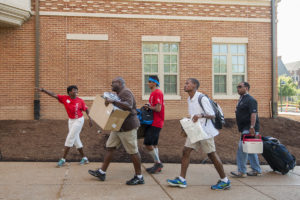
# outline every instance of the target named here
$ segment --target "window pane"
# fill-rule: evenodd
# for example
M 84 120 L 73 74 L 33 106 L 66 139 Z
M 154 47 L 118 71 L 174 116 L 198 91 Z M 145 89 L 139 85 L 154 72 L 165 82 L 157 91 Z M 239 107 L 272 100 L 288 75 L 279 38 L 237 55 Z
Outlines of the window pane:
M 144 63 L 149 64 L 151 63 L 151 55 L 144 55 Z
M 177 94 L 177 76 L 175 75 L 165 75 L 164 78 L 164 90 L 165 94 Z
M 170 62 L 170 55 L 164 55 L 164 63 L 165 63 L 169 64 Z
M 156 64 L 152 64 L 151 71 L 152 72 L 158 72 L 158 65 Z
M 219 56 L 214 56 L 213 59 L 214 69 L 214 73 L 219 73 L 220 71 L 220 65 L 219 61 L 220 63 Z
M 217 93 L 226 93 L 226 76 L 224 75 L 215 75 L 214 78 L 214 92 Z
M 157 44 L 143 44 L 143 52 L 158 52 L 159 48 L 159 45 Z
M 149 75 L 145 75 L 144 78 L 144 82 L 145 94 L 150 94 L 150 88 L 148 86 Z
M 245 68 L 244 65 L 238 65 L 238 72 L 243 73 L 245 72 Z
M 225 56 L 220 56 L 220 72 L 222 73 L 226 73 L 227 69 L 227 57 Z
M 244 76 L 242 75 L 236 75 L 232 76 L 232 82 L 233 80 L 232 85 L 232 91 L 233 93 L 237 93 L 237 88 L 236 88 L 239 83 L 244 81 Z
M 152 55 L 151 60 L 152 63 L 157 64 L 158 62 L 158 55 Z
M 171 55 L 171 63 L 177 63 L 177 55 Z
M 246 45 L 238 45 L 238 53 L 241 54 L 246 54 Z
M 233 65 L 238 64 L 238 56 L 232 56 L 232 64 L 235 64 Z
M 219 54 L 219 45 L 215 44 L 213 46 L 213 53 L 214 55 Z
M 241 65 L 245 64 L 245 56 L 238 56 L 238 64 L 243 64 Z
M 236 64 L 234 65 L 232 65 L 232 72 L 234 73 L 238 73 L 239 71 L 238 72 L 239 68 L 238 70 L 238 65 Z
M 227 52 L 227 45 L 220 45 L 220 53 L 222 54 L 226 54 Z
M 171 67 L 170 72 L 173 73 L 177 73 L 177 64 L 172 64 Z
M 151 64 L 144 64 L 144 72 L 151 72 Z
M 164 64 L 164 72 L 165 72 L 169 73 L 170 71 L 170 64 Z
M 237 45 L 230 45 L 230 48 L 231 54 L 237 54 L 238 50 L 237 49 Z
M 178 44 L 171 44 L 171 47 L 170 45 L 171 52 L 178 52 Z
M 170 45 L 168 44 L 163 44 L 163 52 L 170 52 Z

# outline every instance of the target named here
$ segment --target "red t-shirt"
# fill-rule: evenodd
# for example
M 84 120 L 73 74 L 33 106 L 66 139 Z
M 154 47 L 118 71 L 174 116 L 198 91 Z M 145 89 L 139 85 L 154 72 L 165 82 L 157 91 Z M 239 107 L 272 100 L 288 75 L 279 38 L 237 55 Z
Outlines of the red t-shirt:
M 86 111 L 88 107 L 86 106 L 84 101 L 81 99 L 77 97 L 75 99 L 71 99 L 70 96 L 66 95 L 57 95 L 58 97 L 58 101 L 63 104 L 64 104 L 65 108 L 70 119 L 76 119 L 82 117 L 83 115 L 82 111 Z
M 160 128 L 162 128 L 164 123 L 164 100 L 162 91 L 159 89 L 157 89 L 150 94 L 149 102 L 152 107 L 156 105 L 157 104 L 161 104 L 161 110 L 162 111 L 158 112 L 153 111 L 153 121 L 152 126 Z

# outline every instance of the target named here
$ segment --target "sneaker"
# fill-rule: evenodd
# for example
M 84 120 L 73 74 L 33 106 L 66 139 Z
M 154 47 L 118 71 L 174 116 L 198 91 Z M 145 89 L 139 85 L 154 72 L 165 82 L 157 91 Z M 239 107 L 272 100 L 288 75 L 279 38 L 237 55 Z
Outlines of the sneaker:
M 148 173 L 154 174 L 160 172 L 161 172 L 162 168 L 163 168 L 163 164 L 161 163 L 155 163 L 153 167 L 150 169 L 149 170 L 149 171 L 146 169 Z
M 251 171 L 246 173 L 248 174 L 246 175 L 251 176 L 260 176 L 263 174 L 256 171 Z
M 65 165 L 66 161 L 66 160 L 62 158 L 58 161 L 57 166 L 57 167 L 61 167 Z
M 220 180 L 219 180 L 216 185 L 212 185 L 211 188 L 213 190 L 225 190 L 230 189 L 231 185 L 231 183 L 229 179 L 227 183 Z
M 248 176 L 246 174 L 239 172 L 231 172 L 232 177 L 235 178 L 245 178 Z
M 167 182 L 170 186 L 177 186 L 182 188 L 186 188 L 187 186 L 187 185 L 186 181 L 183 181 L 183 182 L 178 178 L 180 177 L 176 177 L 174 180 L 168 179 Z
M 126 182 L 127 185 L 133 185 L 144 184 L 145 182 L 144 183 L 144 178 L 142 177 L 143 178 L 139 178 L 135 175 L 132 179 Z
M 89 162 L 87 157 L 83 157 L 80 162 L 79 164 L 82 165 L 88 164 Z
M 88 170 L 88 173 L 93 176 L 98 178 L 99 180 L 104 181 L 105 181 L 106 175 L 107 174 L 103 174 L 99 172 L 99 169 L 95 169 L 97 170 Z

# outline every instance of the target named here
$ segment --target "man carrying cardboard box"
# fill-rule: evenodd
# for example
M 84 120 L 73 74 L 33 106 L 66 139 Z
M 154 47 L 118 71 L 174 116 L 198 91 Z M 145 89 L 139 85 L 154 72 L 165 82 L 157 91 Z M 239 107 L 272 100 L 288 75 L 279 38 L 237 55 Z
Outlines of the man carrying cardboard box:
M 133 185 L 144 184 L 144 180 L 141 171 L 141 162 L 137 142 L 137 130 L 140 125 L 138 118 L 137 119 L 136 102 L 134 96 L 130 90 L 125 86 L 125 80 L 121 77 L 116 77 L 112 82 L 112 91 L 116 92 L 121 101 L 117 101 L 112 99 L 107 98 L 105 102 L 106 105 L 111 104 L 118 107 L 123 110 L 130 111 L 130 113 L 123 123 L 120 131 L 115 131 L 111 132 L 109 137 L 106 143 L 106 147 L 107 151 L 101 168 L 94 170 L 88 170 L 89 174 L 98 178 L 102 181 L 105 181 L 106 175 L 106 171 L 111 161 L 114 152 L 122 143 L 128 155 L 130 154 L 134 167 L 135 171 L 134 177 L 126 182 L 127 185 Z

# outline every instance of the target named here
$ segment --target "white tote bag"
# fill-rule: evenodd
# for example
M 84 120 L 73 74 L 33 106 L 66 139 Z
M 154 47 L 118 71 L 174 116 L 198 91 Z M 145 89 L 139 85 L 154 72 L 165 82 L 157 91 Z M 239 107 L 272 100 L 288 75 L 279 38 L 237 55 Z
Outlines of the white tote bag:
M 208 139 L 208 135 L 207 134 L 203 129 L 203 128 L 200 123 L 198 119 L 198 121 L 194 123 L 192 120 L 193 119 L 184 118 L 180 120 L 181 125 L 191 142 L 192 143 L 199 142 L 197 141 Z

